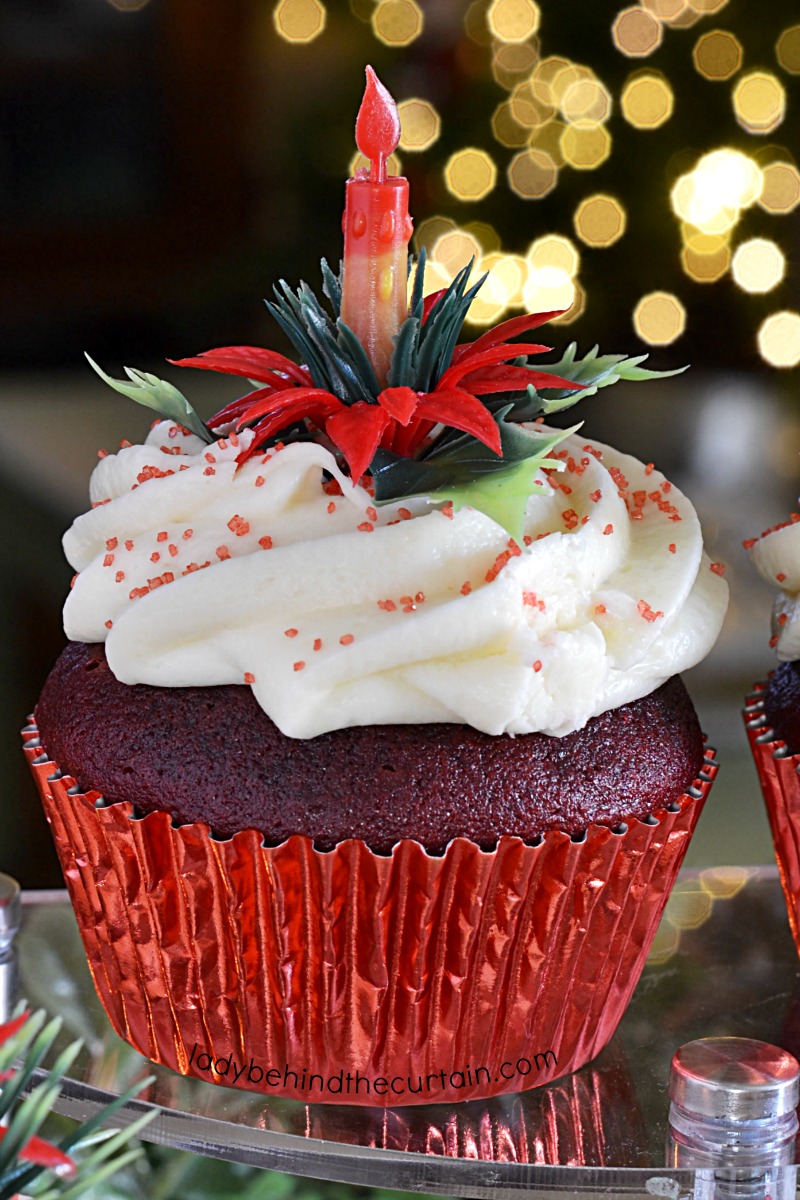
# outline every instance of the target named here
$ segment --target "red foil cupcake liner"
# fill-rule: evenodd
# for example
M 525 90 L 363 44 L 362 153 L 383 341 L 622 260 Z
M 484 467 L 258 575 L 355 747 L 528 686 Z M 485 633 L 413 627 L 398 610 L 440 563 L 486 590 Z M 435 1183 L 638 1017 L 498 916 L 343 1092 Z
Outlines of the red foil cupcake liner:
M 164 811 L 137 820 L 129 803 L 105 804 L 98 792 L 83 793 L 47 756 L 33 724 L 24 731 L 25 751 L 39 787 L 100 999 L 118 1033 L 144 1055 L 185 1075 L 309 1102 L 387 1105 L 451 1102 L 526 1090 L 578 1069 L 609 1041 L 633 991 L 716 768 L 710 749 L 696 784 L 671 807 L 613 830 L 594 824 L 578 837 L 553 830 L 533 846 L 505 836 L 491 853 L 459 837 L 438 857 L 408 839 L 380 857 L 359 840 L 344 841 L 325 854 L 299 835 L 271 848 L 253 829 L 217 841 L 204 823 L 175 827 Z
M 747 697 L 744 712 L 746 731 L 761 785 L 768 816 L 790 924 L 795 943 L 800 954 L 800 776 L 800 755 L 791 755 L 783 741 L 777 737 L 767 723 L 764 711 L 763 698 L 768 685 L 763 682 L 755 685 L 755 690 Z

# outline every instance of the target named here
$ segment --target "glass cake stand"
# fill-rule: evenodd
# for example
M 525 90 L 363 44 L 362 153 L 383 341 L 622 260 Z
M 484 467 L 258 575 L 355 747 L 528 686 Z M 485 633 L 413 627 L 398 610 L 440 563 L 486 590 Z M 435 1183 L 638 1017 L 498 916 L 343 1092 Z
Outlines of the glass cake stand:
M 85 1119 L 137 1080 L 151 1074 L 156 1078 L 114 1121 L 124 1123 L 154 1105 L 160 1112 L 142 1135 L 149 1140 L 211 1156 L 326 1180 L 464 1197 L 509 1197 L 531 1192 L 556 1197 L 597 1193 L 666 1197 L 673 1200 L 698 1192 L 699 1173 L 667 1167 L 667 1087 L 671 1057 L 679 1046 L 698 1037 L 733 1035 L 775 1043 L 800 1056 L 800 974 L 775 868 L 714 868 L 680 875 L 635 995 L 611 1044 L 589 1066 L 546 1087 L 480 1102 L 385 1109 L 306 1104 L 257 1095 L 188 1079 L 146 1061 L 113 1033 L 97 1000 L 66 893 L 30 893 L 23 895 L 23 921 L 19 936 L 19 995 L 63 1018 L 62 1042 L 81 1037 L 85 1043 L 56 1107 L 70 1117 Z

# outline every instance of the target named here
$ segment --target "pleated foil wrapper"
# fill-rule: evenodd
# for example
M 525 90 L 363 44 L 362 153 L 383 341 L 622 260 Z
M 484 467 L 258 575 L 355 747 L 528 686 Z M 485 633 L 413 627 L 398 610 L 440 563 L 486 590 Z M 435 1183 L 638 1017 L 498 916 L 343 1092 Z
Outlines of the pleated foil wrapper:
M 796 946 L 800 954 L 800 776 L 800 755 L 791 755 L 786 745 L 768 725 L 764 711 L 764 695 L 768 685 L 762 681 L 746 699 L 744 717 L 749 742 L 761 785 L 771 830 L 789 921 Z
M 536 846 L 505 836 L 490 853 L 466 839 L 455 839 L 439 857 L 407 839 L 382 857 L 356 839 L 319 853 L 308 838 L 297 836 L 270 847 L 254 829 L 217 841 L 203 823 L 175 827 L 165 811 L 137 819 L 129 803 L 106 804 L 97 792 L 84 793 L 48 758 L 33 723 L 24 731 L 25 751 L 40 789 L 98 993 L 115 1030 L 142 1054 L 185 1075 L 310 1103 L 385 1105 L 455 1102 L 526 1090 L 572 1072 L 593 1058 L 610 1040 L 632 993 L 716 769 L 710 749 L 695 785 L 667 809 L 615 829 L 593 824 L 580 837 L 549 831 Z

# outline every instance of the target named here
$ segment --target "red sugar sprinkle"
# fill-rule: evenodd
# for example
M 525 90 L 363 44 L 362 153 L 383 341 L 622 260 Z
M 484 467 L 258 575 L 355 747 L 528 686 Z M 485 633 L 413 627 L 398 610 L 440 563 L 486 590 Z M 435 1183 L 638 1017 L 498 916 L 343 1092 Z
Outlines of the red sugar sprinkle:
M 609 523 L 605 527 L 603 531 L 603 535 L 608 535 L 613 534 L 613 525 Z
M 374 507 L 370 506 L 366 510 L 366 514 L 369 519 L 373 522 L 377 520 L 377 511 Z
M 98 459 L 102 459 L 108 456 L 108 451 L 104 449 L 98 449 L 97 454 Z
M 160 553 L 156 551 L 150 555 L 150 561 L 154 563 L 160 561 Z
M 305 668 L 306 664 L 304 661 L 300 660 L 293 664 L 293 670 L 296 672 L 301 670 Z
M 332 499 L 327 506 L 327 510 L 328 514 L 332 514 L 336 509 L 336 504 Z
M 341 487 L 336 479 L 332 479 L 323 484 L 323 491 L 329 495 L 342 495 Z
M 130 448 L 132 444 L 129 440 L 123 438 L 120 442 L 120 448 Z
M 143 468 L 141 472 L 137 475 L 137 479 L 138 483 L 142 483 L 154 478 L 165 478 L 174 474 L 172 470 L 163 471 L 152 465 L 148 465 Z
M 266 550 L 272 548 L 273 544 L 272 540 L 270 536 L 267 535 L 260 538 L 258 543 L 262 548 Z
M 255 676 L 249 672 L 245 672 L 243 678 L 244 684 L 251 684 L 255 683 Z
M 147 595 L 149 591 L 149 587 L 133 588 L 129 594 L 129 599 L 134 600 L 143 596 Z
M 170 556 L 174 557 L 178 555 L 178 547 L 174 544 L 170 544 L 168 547 L 168 551 Z
M 648 476 L 653 473 L 654 467 L 654 463 L 650 462 L 646 464 L 644 474 Z
M 625 492 L 629 489 L 629 482 L 621 470 L 616 467 L 609 467 L 609 473 L 617 486 L 618 490 L 621 494 Z
M 786 613 L 782 613 L 778 615 L 777 621 L 778 625 L 782 627 L 786 625 L 788 618 Z
M 205 468 L 203 474 L 206 476 L 211 476 L 215 475 L 215 469 L 209 466 Z
M 412 518 L 412 512 L 405 507 L 400 507 L 398 510 L 398 514 L 403 520 L 407 520 Z
M 265 482 L 265 478 L 261 475 L 258 475 L 255 480 L 255 487 L 259 487 L 263 486 Z
M 453 520 L 454 514 L 453 505 L 452 501 L 447 501 L 443 506 L 441 510 L 440 510 L 443 516 L 448 519 Z
M 134 544 L 133 540 L 127 539 L 124 544 L 127 551 L 133 550 Z
M 389 599 L 377 600 L 378 607 L 384 611 L 395 611 L 397 606 L 393 600 Z
M 574 509 L 569 509 L 562 512 L 562 517 L 566 526 L 569 530 L 576 528 L 579 522 L 578 515 Z
M 583 448 L 584 451 L 594 456 L 598 460 L 602 460 L 602 453 L 598 448 L 594 447 L 589 444 L 585 444 Z
M 284 635 L 290 638 L 295 638 L 298 634 L 298 630 L 292 627 L 285 630 Z
M 777 635 L 773 635 L 769 640 L 769 644 L 770 648 L 775 648 L 776 645 L 777 647 L 778 639 Z
M 219 438 L 217 442 L 218 447 L 222 450 L 227 449 L 227 441 L 223 438 Z
M 670 553 L 675 554 L 676 552 L 676 543 L 673 543 L 669 544 L 668 549 Z
M 413 602 L 413 598 L 409 595 L 405 595 L 400 597 L 400 601 L 401 605 L 411 605 Z
M 527 547 L 531 545 L 534 539 L 529 535 L 524 535 L 523 540 L 524 545 Z
M 354 641 L 354 635 L 347 633 L 349 634 L 342 635 L 339 639 L 340 644 L 344 646 L 351 645 Z
M 778 582 L 783 583 L 786 579 L 786 575 L 782 572 L 778 572 L 775 577 Z M 712 564 L 712 569 L 714 569 L 714 564 Z
M 360 523 L 357 527 L 358 531 L 365 532 L 370 532 L 374 531 L 374 527 L 372 523 L 367 521 Z
M 666 494 L 671 491 L 672 485 L 670 482 L 665 480 L 661 484 L 660 486 L 663 493 Z
M 216 550 L 216 554 L 219 560 L 222 561 L 228 560 L 231 557 L 230 552 L 225 545 L 220 545 Z
M 313 644 L 313 651 L 317 651 L 321 650 L 323 644 L 321 638 L 315 638 Z
M 600 489 L 597 490 L 589 494 L 589 499 L 596 503 L 601 499 L 602 493 Z
M 723 576 L 725 573 L 725 565 L 720 562 L 714 562 L 710 564 L 710 570 L 719 576 Z
M 641 616 L 648 622 L 652 622 L 664 616 L 663 611 L 654 611 L 647 602 L 643 600 L 638 601 L 637 608 Z
M 239 514 L 235 514 L 227 523 L 229 529 L 238 536 L 242 536 L 248 533 L 250 529 L 250 524 L 242 518 Z
M 162 586 L 163 582 L 162 578 L 159 576 L 157 576 L 148 580 L 148 589 L 153 590 L 158 587 Z
M 757 538 L 749 538 L 744 540 L 742 544 L 744 548 L 748 550 L 754 546 L 759 539 Z
M 115 578 L 115 582 L 119 583 L 125 579 L 125 572 L 120 570 L 116 572 Z
M 536 660 L 533 664 L 533 669 L 536 673 L 540 672 L 542 668 L 542 664 L 541 660 Z
M 113 622 L 109 619 L 104 622 L 106 628 L 110 630 L 113 626 Z
M 605 604 L 597 604 L 594 610 L 596 614 L 601 615 L 605 614 L 607 611 Z
M 118 545 L 118 540 L 116 537 L 108 538 L 105 544 L 108 551 L 112 551 L 116 549 Z
M 109 553 L 104 556 L 103 563 L 103 567 L 108 567 L 112 565 L 114 561 L 114 555 Z
M 185 541 L 189 539 L 193 536 L 193 529 L 188 528 L 183 532 L 182 537 Z
M 423 603 L 425 600 L 425 596 L 423 592 L 419 591 L 415 595 L 414 599 L 415 603 Z
M 235 449 L 239 447 L 239 440 L 237 435 L 234 433 L 230 434 L 228 440 L 231 447 Z
M 466 596 L 470 594 L 472 590 L 471 582 L 467 581 L 462 584 L 462 586 L 460 590 L 462 595 Z
M 209 451 L 204 454 L 204 459 L 209 463 L 215 463 L 217 460 L 215 456 Z
M 170 583 L 174 581 L 175 575 L 170 571 L 165 571 L 161 577 L 163 583 Z
M 160 531 L 157 535 L 157 542 L 163 542 L 168 540 L 168 532 L 164 531 Z

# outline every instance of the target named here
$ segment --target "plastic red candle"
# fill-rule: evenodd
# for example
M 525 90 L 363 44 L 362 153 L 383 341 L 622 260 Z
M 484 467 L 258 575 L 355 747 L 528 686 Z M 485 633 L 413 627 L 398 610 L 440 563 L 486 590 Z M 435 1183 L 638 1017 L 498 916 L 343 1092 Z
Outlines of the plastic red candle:
M 344 262 L 341 317 L 361 341 L 375 370 L 379 383 L 384 384 L 393 347 L 392 341 L 407 313 L 407 249 L 413 228 L 408 209 L 409 182 L 403 177 L 386 176 L 386 161 L 399 142 L 400 125 L 395 102 L 369 66 L 366 70 L 367 82 L 355 129 L 358 148 L 370 163 L 369 169 L 361 168 L 347 181 L 344 220 Z

